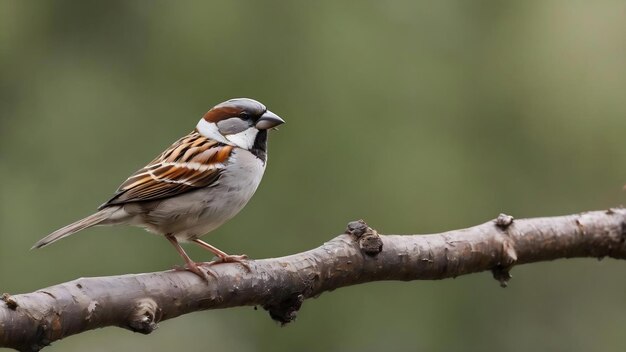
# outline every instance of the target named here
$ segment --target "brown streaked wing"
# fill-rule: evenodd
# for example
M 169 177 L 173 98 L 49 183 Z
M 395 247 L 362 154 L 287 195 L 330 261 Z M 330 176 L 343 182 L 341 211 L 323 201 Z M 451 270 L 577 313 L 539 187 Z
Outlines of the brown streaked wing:
M 118 189 L 116 193 L 110 200 L 99 207 L 99 209 L 112 205 L 168 198 L 189 191 L 208 186 L 217 181 L 225 164 L 233 149 L 232 146 L 221 144 L 213 140 L 204 137 L 195 131 L 176 142 L 158 157 L 147 165 L 130 176 Z

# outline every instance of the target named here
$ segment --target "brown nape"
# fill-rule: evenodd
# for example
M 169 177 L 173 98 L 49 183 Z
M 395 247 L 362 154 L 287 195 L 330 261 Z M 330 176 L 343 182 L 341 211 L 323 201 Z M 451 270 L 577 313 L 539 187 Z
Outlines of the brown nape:
M 212 122 L 216 123 L 217 122 L 234 116 L 238 116 L 243 110 L 243 109 L 235 107 L 230 107 L 226 106 L 224 107 L 214 108 L 208 111 L 202 118 L 208 122 Z

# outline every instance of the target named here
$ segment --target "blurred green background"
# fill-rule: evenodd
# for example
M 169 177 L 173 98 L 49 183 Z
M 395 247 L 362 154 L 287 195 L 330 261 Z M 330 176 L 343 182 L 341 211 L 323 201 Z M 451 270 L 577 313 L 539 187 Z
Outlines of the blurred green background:
M 33 1 L 1 0 L 0 9 L 0 292 L 21 293 L 80 277 L 164 270 L 182 261 L 167 241 L 135 228 L 94 228 L 39 251 L 27 250 L 47 233 L 94 211 L 126 177 L 194 127 L 201 115 L 214 104 L 233 97 L 255 97 L 288 121 L 270 140 L 270 163 L 260 190 L 240 215 L 205 239 L 225 251 L 260 258 L 281 256 L 313 248 L 343 231 L 348 221 L 362 218 L 383 233 L 429 233 L 480 224 L 504 212 L 520 217 L 550 216 L 617 206 L 625 201 L 626 161 L 626 3 L 620 1 L 136 1 Z M 93 331 L 55 343 L 48 351 L 321 351 L 529 351 L 623 351 L 626 347 L 626 281 L 623 261 L 582 259 L 515 267 L 509 289 L 501 289 L 488 272 L 437 282 L 381 282 L 341 289 L 305 303 L 296 322 L 281 329 L 264 311 L 247 308 L 200 312 L 162 323 L 159 330 L 147 337 L 116 328 Z M 209 259 L 207 252 L 189 247 L 192 257 Z

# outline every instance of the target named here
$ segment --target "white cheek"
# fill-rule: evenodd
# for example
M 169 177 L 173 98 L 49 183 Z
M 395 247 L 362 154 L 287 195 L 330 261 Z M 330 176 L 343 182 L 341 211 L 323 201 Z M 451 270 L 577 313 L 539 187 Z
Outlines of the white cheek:
M 200 134 L 205 137 L 229 145 L 233 145 L 233 143 L 229 142 L 223 135 L 219 133 L 218 127 L 213 123 L 208 122 L 202 118 L 198 123 L 196 127 Z
M 225 136 L 231 143 L 239 147 L 247 150 L 251 149 L 254 143 L 258 131 L 255 127 L 251 127 L 243 131 L 238 133 Z

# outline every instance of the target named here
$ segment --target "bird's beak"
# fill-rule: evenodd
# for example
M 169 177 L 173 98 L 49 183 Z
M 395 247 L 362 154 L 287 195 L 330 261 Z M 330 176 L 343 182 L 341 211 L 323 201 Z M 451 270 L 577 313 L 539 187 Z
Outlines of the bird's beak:
M 259 118 L 259 119 L 256 124 L 255 127 L 260 130 L 266 130 L 272 128 L 273 128 L 284 123 L 285 123 L 285 121 L 277 115 L 272 112 L 268 110 Z

